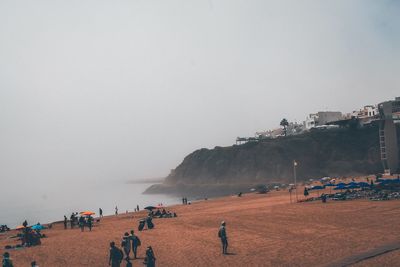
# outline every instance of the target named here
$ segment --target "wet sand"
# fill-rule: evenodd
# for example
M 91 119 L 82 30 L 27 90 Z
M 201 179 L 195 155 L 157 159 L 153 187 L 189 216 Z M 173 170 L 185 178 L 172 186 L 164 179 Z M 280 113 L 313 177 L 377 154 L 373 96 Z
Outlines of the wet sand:
M 40 266 L 108 266 L 108 245 L 111 240 L 120 245 L 122 233 L 134 229 L 143 242 L 138 254 L 142 259 L 133 261 L 133 266 L 142 266 L 145 248 L 149 245 L 153 247 L 157 260 L 157 266 L 325 266 L 356 254 L 363 253 L 381 246 L 399 241 L 400 225 L 400 201 L 374 201 L 362 200 L 329 202 L 325 204 L 317 202 L 290 204 L 288 192 L 273 192 L 266 195 L 254 194 L 247 194 L 240 197 L 227 197 L 199 202 L 184 206 L 180 205 L 167 208 L 178 214 L 178 218 L 154 219 L 155 229 L 137 232 L 138 219 L 145 216 L 145 212 L 106 217 L 90 232 L 81 233 L 79 229 L 64 230 L 62 224 L 55 224 L 52 229 L 43 231 L 49 238 L 43 238 L 41 246 L 9 251 L 16 266 L 27 266 L 35 259 Z M 354 266 L 392 266 L 400 261 L 400 251 L 394 251 L 360 262 Z M 217 233 L 221 220 L 226 220 L 230 255 L 221 255 L 221 248 Z M 0 252 L 4 253 L 4 246 L 17 244 L 17 240 L 9 238 L 15 231 L 0 235 Z

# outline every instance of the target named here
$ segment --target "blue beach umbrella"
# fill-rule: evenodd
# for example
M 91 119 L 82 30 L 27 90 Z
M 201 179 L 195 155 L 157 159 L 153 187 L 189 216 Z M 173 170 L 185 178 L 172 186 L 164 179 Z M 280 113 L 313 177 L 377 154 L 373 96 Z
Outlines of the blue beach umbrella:
M 368 187 L 371 185 L 369 183 L 365 182 L 360 182 L 357 184 L 361 187 Z
M 340 186 L 338 186 L 333 189 L 335 190 L 343 190 L 348 188 L 344 185 Z
M 41 230 L 45 229 L 45 227 L 39 224 L 35 224 L 37 225 L 33 225 L 31 228 L 31 229 L 36 230 Z

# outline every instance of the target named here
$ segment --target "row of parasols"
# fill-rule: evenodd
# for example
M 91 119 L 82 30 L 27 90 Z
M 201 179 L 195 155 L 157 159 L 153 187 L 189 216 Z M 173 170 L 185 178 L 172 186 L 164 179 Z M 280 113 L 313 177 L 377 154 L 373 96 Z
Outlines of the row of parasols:
M 342 182 L 337 184 L 330 183 L 320 186 L 313 186 L 307 190 L 319 190 L 324 189 L 327 187 L 334 187 L 333 190 L 342 190 L 351 189 L 364 188 L 371 187 L 372 185 L 366 182 L 351 182 L 347 184 Z M 377 185 L 383 185 L 400 184 L 400 179 L 379 179 Z

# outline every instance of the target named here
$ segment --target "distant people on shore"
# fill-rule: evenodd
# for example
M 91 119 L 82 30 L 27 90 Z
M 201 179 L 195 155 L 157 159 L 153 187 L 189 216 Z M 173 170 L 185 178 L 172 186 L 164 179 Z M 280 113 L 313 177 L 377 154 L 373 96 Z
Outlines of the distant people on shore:
M 10 229 L 7 225 L 1 225 L 0 228 L 0 233 L 6 232 L 11 230 Z
M 222 254 L 227 254 L 228 240 L 227 241 L 226 225 L 225 221 L 222 221 L 218 232 L 218 236 L 221 240 L 222 246 Z
M 322 203 L 326 203 L 327 201 L 327 195 L 323 193 L 321 196 Z
M 68 221 L 67 217 L 64 215 L 64 222 L 63 220 L 64 225 L 64 229 L 67 229 L 67 225 Z
M 80 216 L 79 221 L 79 226 L 81 230 L 81 232 L 84 232 L 85 223 L 85 219 L 84 216 Z
M 155 267 L 155 263 L 156 259 L 154 253 L 154 252 L 151 246 L 148 246 L 147 248 L 145 257 L 144 262 L 143 262 L 146 267 Z
M 24 226 L 25 229 L 28 225 L 28 224 L 27 220 L 25 220 L 22 225 Z
M 2 263 L 2 267 L 14 267 L 12 260 L 11 260 L 9 252 L 5 252 L 3 255 Z
M 118 207 L 116 205 L 115 210 L 115 214 L 117 217 L 118 213 Z
M 146 220 L 145 219 L 142 219 L 139 221 L 138 230 L 141 231 L 143 230 L 146 223 Z
M 137 237 L 134 233 L 134 230 L 131 230 L 130 232 L 130 236 L 131 246 L 133 251 L 134 259 L 137 259 L 137 250 L 140 245 L 141 247 L 141 241 L 138 236 Z
M 109 259 L 109 265 L 112 267 L 120 267 L 121 263 L 123 259 L 123 251 L 115 246 L 115 242 L 111 242 L 110 244 Z
M 309 194 L 308 190 L 305 186 L 304 191 L 304 195 L 306 198 Z
M 137 205 L 136 210 L 139 211 L 140 211 L 139 206 L 140 205 Z
M 92 231 L 93 221 L 93 217 L 89 215 L 89 217 L 88 215 L 86 222 L 87 220 L 87 225 L 89 229 L 89 231 Z
M 99 209 L 99 217 L 102 218 L 103 216 L 103 211 L 100 207 Z
M 187 205 L 188 204 L 187 197 L 183 197 L 182 199 L 182 203 L 183 205 Z

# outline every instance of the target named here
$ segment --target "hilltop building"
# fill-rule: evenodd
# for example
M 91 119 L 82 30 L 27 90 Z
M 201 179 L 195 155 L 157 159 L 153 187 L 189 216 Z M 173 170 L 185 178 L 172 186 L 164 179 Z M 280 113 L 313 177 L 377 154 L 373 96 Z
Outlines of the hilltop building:
M 320 112 L 307 116 L 305 123 L 305 128 L 308 130 L 316 127 L 325 125 L 331 122 L 338 121 L 343 119 L 343 116 L 341 112 L 327 111 L 323 111 L 325 112 Z

